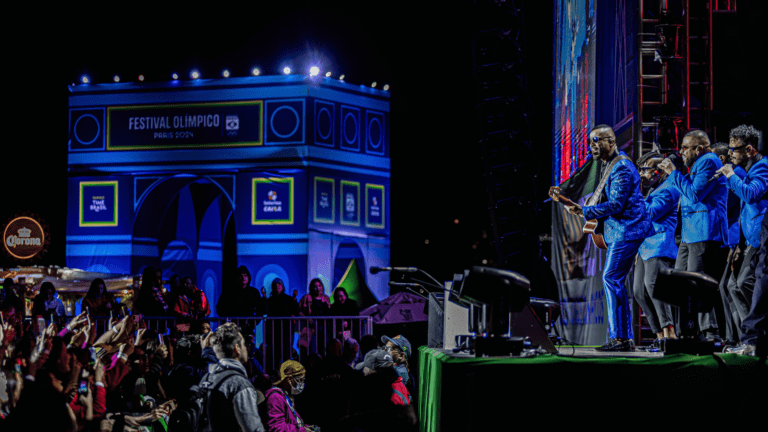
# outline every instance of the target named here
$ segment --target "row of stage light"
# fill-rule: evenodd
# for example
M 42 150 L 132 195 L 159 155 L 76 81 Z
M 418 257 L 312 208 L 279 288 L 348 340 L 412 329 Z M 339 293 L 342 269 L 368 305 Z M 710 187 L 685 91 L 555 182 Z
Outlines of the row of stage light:
M 198 70 L 192 70 L 189 77 L 193 80 L 201 79 L 202 77 Z M 319 67 L 314 66 L 309 69 L 309 76 L 314 77 L 319 75 Z M 91 80 L 87 75 L 83 75 L 80 80 L 81 84 L 90 84 Z M 261 70 L 258 68 L 254 68 L 250 71 L 252 76 L 257 76 L 261 75 Z M 222 78 L 228 78 L 232 75 L 228 69 L 224 69 L 222 72 Z M 283 75 L 290 75 L 292 71 L 289 66 L 283 69 Z M 120 76 L 116 75 L 112 78 L 115 83 L 119 83 L 121 80 Z M 177 73 L 173 73 L 170 77 L 174 80 L 179 80 L 179 76 Z M 388 91 L 390 87 L 387 83 L 381 88 L 385 91 Z M 338 78 L 339 81 L 344 82 L 345 75 L 341 74 Z M 145 78 L 143 74 L 138 76 L 138 81 L 144 81 Z M 332 74 L 330 71 L 325 73 L 325 77 L 332 78 Z M 377 82 L 373 82 L 370 86 L 372 88 L 377 88 Z

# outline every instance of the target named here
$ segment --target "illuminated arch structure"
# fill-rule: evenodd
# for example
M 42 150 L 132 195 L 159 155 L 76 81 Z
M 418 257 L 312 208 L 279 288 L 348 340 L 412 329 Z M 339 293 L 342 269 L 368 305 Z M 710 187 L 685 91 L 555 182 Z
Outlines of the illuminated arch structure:
M 205 290 L 213 307 L 236 266 L 245 265 L 251 270 L 253 286 L 270 288 L 271 279 L 282 278 L 289 293 L 296 289 L 303 296 L 309 279 L 320 276 L 330 294 L 339 269 L 354 258 L 362 268 L 389 265 L 390 220 L 389 93 L 325 78 L 292 75 L 149 83 L 86 84 L 70 87 L 69 103 L 67 261 L 68 267 L 137 274 L 147 266 L 162 267 L 166 279 L 174 273 L 194 276 L 198 287 Z M 369 287 L 377 298 L 388 297 L 387 274 L 371 275 L 365 272 Z

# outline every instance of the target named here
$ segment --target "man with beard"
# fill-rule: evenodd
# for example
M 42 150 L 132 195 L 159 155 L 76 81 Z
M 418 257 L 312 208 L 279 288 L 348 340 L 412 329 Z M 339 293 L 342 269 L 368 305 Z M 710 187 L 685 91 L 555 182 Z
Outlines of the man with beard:
M 633 287 L 634 298 L 639 302 L 652 330 L 658 336 L 651 348 L 661 348 L 661 340 L 665 338 L 676 338 L 673 322 L 671 306 L 654 298 L 653 294 L 658 273 L 660 268 L 671 268 L 677 256 L 678 248 L 675 242 L 675 232 L 677 224 L 677 209 L 681 194 L 667 179 L 667 175 L 656 167 L 664 160 L 659 152 L 651 152 L 642 156 L 638 161 L 639 170 L 643 185 L 648 190 L 645 200 L 646 209 L 654 229 L 640 246 L 639 257 L 636 262 Z
M 743 167 L 747 174 L 745 178 L 741 178 L 730 164 L 723 167 L 717 171 L 726 175 L 728 184 L 734 194 L 740 198 L 742 202 L 740 217 L 740 224 L 744 235 L 746 246 L 744 253 L 743 260 L 734 258 L 734 267 L 727 284 L 727 290 L 732 298 L 739 317 L 743 323 L 750 310 L 755 280 L 755 262 L 760 246 L 760 225 L 764 217 L 768 203 L 768 160 L 757 152 L 757 145 L 759 138 L 759 132 L 752 126 L 741 125 L 730 131 L 729 153 L 733 165 Z
M 722 165 L 720 159 L 710 151 L 710 139 L 704 131 L 698 130 L 686 133 L 681 146 L 683 161 L 690 171 L 687 177 L 683 175 L 669 158 L 660 163 L 659 167 L 669 176 L 668 180 L 681 194 L 682 238 L 674 269 L 707 274 L 717 281 L 722 274 L 727 258 L 728 249 L 722 247 L 727 240 L 727 225 L 726 210 L 728 194 L 725 178 L 710 180 Z M 699 330 L 703 339 L 715 341 L 719 339 L 719 331 L 714 309 L 723 309 L 721 304 L 709 311 L 699 312 Z
M 746 245 L 740 244 L 741 238 L 741 229 L 739 221 L 741 201 L 737 195 L 729 188 L 727 206 L 727 222 L 728 232 L 725 244 L 729 249 L 727 263 L 719 284 L 720 297 L 723 303 L 726 345 L 738 345 L 741 321 L 732 297 L 727 288 L 728 282 L 734 269 L 734 264 L 738 262 Z M 724 166 L 731 163 L 728 144 L 720 142 L 713 146 L 712 151 L 720 160 Z M 746 177 L 746 171 L 740 166 L 734 166 L 734 172 L 741 178 Z
M 623 282 L 631 268 L 635 256 L 641 244 L 652 227 L 647 215 L 640 188 L 641 182 L 637 171 L 628 157 L 617 149 L 614 130 L 609 125 L 598 125 L 589 133 L 589 144 L 594 158 L 601 161 L 601 182 L 595 193 L 602 198 L 603 191 L 607 200 L 602 203 L 583 207 L 577 204 L 566 206 L 569 213 L 583 217 L 587 220 L 604 219 L 604 238 L 608 248 L 603 279 L 607 306 L 609 342 L 598 348 L 597 351 L 630 351 L 634 349 L 631 325 L 630 299 Z

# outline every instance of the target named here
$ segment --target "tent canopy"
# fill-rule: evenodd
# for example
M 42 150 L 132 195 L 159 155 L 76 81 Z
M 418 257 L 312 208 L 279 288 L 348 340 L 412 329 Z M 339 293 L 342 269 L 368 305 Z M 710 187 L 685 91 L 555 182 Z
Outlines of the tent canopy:
M 395 294 L 368 308 L 361 311 L 360 315 L 367 315 L 372 317 L 374 324 L 392 324 L 414 322 L 427 321 L 428 317 L 424 312 L 426 300 L 416 295 L 404 292 L 400 292 Z

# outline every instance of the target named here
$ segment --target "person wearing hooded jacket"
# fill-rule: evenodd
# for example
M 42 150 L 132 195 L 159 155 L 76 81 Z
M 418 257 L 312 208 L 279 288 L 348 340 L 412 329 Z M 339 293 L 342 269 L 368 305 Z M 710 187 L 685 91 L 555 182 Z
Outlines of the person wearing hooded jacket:
M 262 316 L 264 312 L 263 301 L 262 297 L 258 289 L 250 285 L 251 281 L 251 274 L 247 267 L 243 265 L 237 268 L 236 274 L 238 283 L 223 291 L 217 304 L 217 312 L 219 316 L 224 317 L 251 316 Z
M 267 315 L 271 317 L 289 317 L 298 315 L 298 304 L 294 298 L 285 293 L 285 288 L 284 283 L 280 278 L 276 278 L 272 281 L 271 288 L 271 292 L 270 296 L 267 300 Z
M 270 369 L 291 358 L 293 329 L 291 322 L 293 320 L 281 319 L 267 321 L 266 332 L 267 336 L 265 341 L 267 346 L 272 345 L 271 350 L 267 356 L 267 369 Z M 282 318 L 296 316 L 298 315 L 298 306 L 296 301 L 292 297 L 285 293 L 285 287 L 283 282 L 280 278 L 276 278 L 272 281 L 270 297 L 267 300 L 267 316 L 275 318 Z

